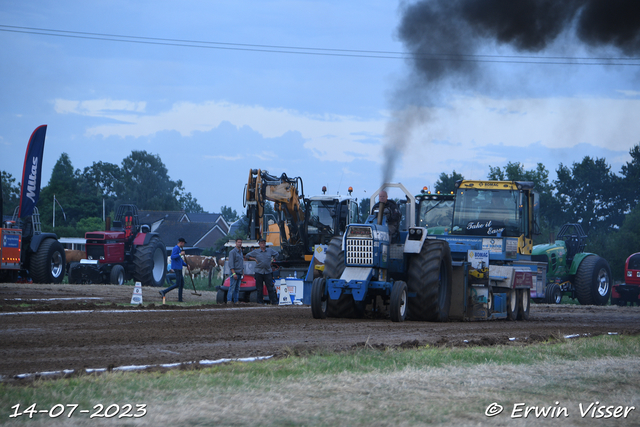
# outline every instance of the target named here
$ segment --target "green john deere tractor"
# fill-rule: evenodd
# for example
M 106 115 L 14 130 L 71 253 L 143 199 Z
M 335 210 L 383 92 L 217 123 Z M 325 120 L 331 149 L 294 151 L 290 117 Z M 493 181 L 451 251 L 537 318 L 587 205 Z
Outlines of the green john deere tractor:
M 612 288 L 611 270 L 608 262 L 603 258 L 595 254 L 584 252 L 587 237 L 580 224 L 570 223 L 562 226 L 557 236 L 555 243 L 534 246 L 532 253 L 532 261 L 547 262 L 547 283 L 544 296 L 533 299 L 537 302 L 559 304 L 564 293 L 573 299 L 577 298 L 581 305 L 606 305 L 609 300 Z

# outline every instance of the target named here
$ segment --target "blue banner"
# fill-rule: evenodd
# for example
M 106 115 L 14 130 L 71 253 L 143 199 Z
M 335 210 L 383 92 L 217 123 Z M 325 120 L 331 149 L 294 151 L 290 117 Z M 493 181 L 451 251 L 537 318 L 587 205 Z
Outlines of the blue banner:
M 23 218 L 32 214 L 37 203 L 39 196 L 41 184 L 41 179 L 42 161 L 47 125 L 42 125 L 35 129 L 30 138 L 26 152 L 21 184 L 19 218 Z

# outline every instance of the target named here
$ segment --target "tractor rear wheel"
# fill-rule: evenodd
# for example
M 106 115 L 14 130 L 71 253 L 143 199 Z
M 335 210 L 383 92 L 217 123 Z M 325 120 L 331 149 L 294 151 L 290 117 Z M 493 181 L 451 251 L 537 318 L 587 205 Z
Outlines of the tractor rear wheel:
M 415 297 L 408 297 L 407 316 L 410 320 L 422 320 L 443 322 L 448 321 L 451 298 L 452 280 L 452 262 L 450 249 L 448 243 L 442 240 L 425 240 L 420 253 L 411 259 L 408 271 L 408 294 L 415 294 Z
M 342 237 L 337 236 L 332 238 L 328 246 L 325 261 L 324 276 L 325 280 L 332 279 L 336 279 L 340 278 L 345 268 L 344 259 L 344 252 L 342 249 Z M 362 310 L 357 310 L 355 302 L 351 294 L 342 293 L 337 301 L 327 297 L 327 317 L 349 318 L 360 317 Z
M 607 305 L 611 292 L 611 285 L 612 285 L 610 268 L 608 263 L 604 258 L 594 255 L 586 257 L 581 263 L 576 274 L 574 284 L 578 300 L 581 305 Z
M 507 319 L 511 321 L 517 320 L 519 316 L 519 304 L 517 296 L 517 291 L 514 289 L 510 289 L 507 293 Z
M 517 292 L 518 302 L 519 308 L 517 316 L 517 320 L 528 320 L 530 311 L 530 289 L 519 289 Z
M 142 286 L 163 286 L 165 282 L 166 266 L 166 249 L 164 244 L 158 236 L 152 237 L 147 245 L 137 246 L 134 256 L 134 263 L 135 267 L 134 278 L 141 282 Z
M 402 322 L 405 320 L 407 312 L 407 284 L 403 281 L 396 281 L 393 285 L 390 298 L 390 317 L 391 321 L 396 322 Z
M 113 284 L 118 285 L 122 285 L 124 282 L 125 271 L 123 266 L 118 264 L 114 266 L 111 270 L 110 275 L 110 283 Z
M 31 258 L 29 264 L 29 273 L 32 279 L 36 283 L 53 283 L 57 284 L 61 283 L 65 275 L 65 268 L 66 260 L 64 248 L 60 242 L 52 238 L 47 238 L 41 242 L 40 246 L 35 254 Z

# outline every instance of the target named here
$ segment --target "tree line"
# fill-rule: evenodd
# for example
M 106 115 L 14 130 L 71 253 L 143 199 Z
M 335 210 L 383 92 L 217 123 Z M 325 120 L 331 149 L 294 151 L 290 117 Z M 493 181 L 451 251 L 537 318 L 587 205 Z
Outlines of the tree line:
M 67 237 L 83 237 L 85 232 L 104 228 L 103 215 L 112 216 L 119 204 L 129 203 L 137 205 L 139 209 L 148 210 L 184 211 L 201 214 L 204 210 L 190 192 L 185 191 L 181 180 L 174 181 L 169 177 L 167 169 L 159 156 L 143 151 L 133 151 L 130 155 L 122 160 L 120 165 L 99 161 L 82 170 L 74 168 L 67 153 L 62 153 L 54 166 L 48 184 L 41 189 L 38 207 L 43 231 L 54 231 L 59 235 Z M 2 170 L 3 210 L 6 216 L 12 214 L 19 201 L 20 185 L 12 175 Z M 55 231 L 53 225 L 54 207 L 55 205 Z M 57 201 L 54 206 L 54 197 Z
M 588 236 L 587 251 L 597 253 L 610 261 L 615 278 L 621 278 L 624 261 L 629 254 L 640 251 L 640 143 L 629 150 L 631 161 L 624 164 L 618 173 L 611 170 L 605 159 L 585 156 L 581 162 L 575 162 L 570 166 L 561 163 L 556 170 L 556 179 L 550 182 L 548 169 L 540 162 L 534 169 L 526 170 L 520 162 L 508 162 L 506 166 L 490 166 L 486 179 L 497 180 L 532 181 L 540 197 L 540 234 L 534 243 L 546 243 L 555 241 L 555 234 L 563 224 L 570 222 L 580 223 Z M 85 232 L 103 228 L 103 211 L 112 216 L 117 206 L 124 203 L 133 203 L 143 210 L 181 210 L 192 213 L 205 212 L 194 197 L 184 189 L 182 181 L 170 179 L 167 169 L 159 156 L 142 151 L 133 151 L 120 165 L 104 162 L 95 162 L 84 170 L 74 169 L 68 155 L 64 152 L 55 164 L 48 184 L 42 188 L 38 205 L 44 231 L 55 231 L 58 235 L 83 237 Z M 20 184 L 15 177 L 2 170 L 2 189 L 5 215 L 10 214 L 18 204 Z M 455 190 L 455 181 L 466 178 L 455 170 L 449 174 L 442 172 L 436 182 L 434 190 L 447 193 Z M 222 206 L 222 215 L 229 224 L 243 216 L 227 206 Z M 359 202 L 361 222 L 368 217 L 369 199 L 364 198 Z M 64 210 L 65 220 L 61 210 L 56 210 L 56 228 L 52 228 L 54 195 Z M 478 177 L 466 177 L 468 179 L 483 179 Z M 241 228 L 238 237 L 243 237 Z

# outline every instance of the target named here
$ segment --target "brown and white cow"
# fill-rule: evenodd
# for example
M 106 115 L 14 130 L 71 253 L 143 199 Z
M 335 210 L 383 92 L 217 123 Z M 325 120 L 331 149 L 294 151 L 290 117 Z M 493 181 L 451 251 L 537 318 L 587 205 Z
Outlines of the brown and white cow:
M 68 266 L 71 262 L 79 262 L 83 259 L 87 259 L 86 252 L 84 252 L 86 251 L 65 249 L 65 252 L 66 262 Z
M 184 258 L 189 267 L 183 267 L 183 274 L 187 275 L 190 272 L 193 276 L 200 275 L 200 277 L 205 278 L 209 277 L 209 274 L 212 269 L 217 269 L 218 265 L 215 257 L 211 256 L 189 255 L 185 255 Z

